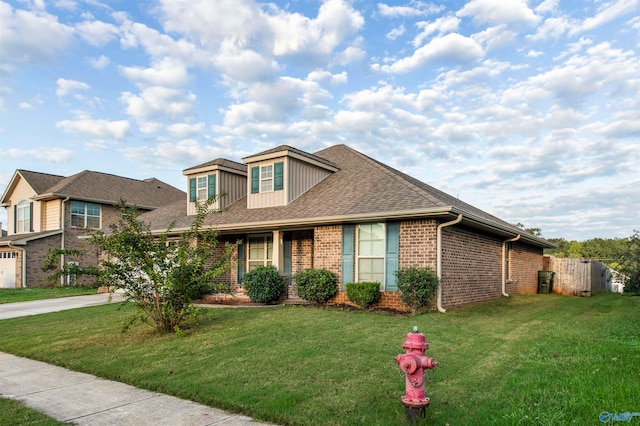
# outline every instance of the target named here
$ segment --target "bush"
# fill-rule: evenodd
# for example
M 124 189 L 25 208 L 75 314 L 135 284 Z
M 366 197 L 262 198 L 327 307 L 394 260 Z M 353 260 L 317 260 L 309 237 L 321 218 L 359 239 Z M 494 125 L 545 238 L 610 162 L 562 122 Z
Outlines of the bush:
M 419 308 L 428 307 L 432 302 L 436 290 L 440 283 L 439 279 L 433 269 L 429 267 L 421 268 L 411 267 L 401 269 L 396 272 L 398 288 L 401 292 L 400 296 L 402 303 L 413 308 L 414 313 Z
M 297 295 L 306 301 L 320 304 L 325 303 L 337 295 L 338 291 L 337 286 L 337 276 L 331 271 L 324 269 L 312 269 L 310 268 L 295 274 L 293 278 L 297 286 Z
M 285 289 L 286 284 L 283 278 L 279 276 L 277 269 L 273 266 L 259 266 L 246 274 L 244 278 L 243 285 L 251 301 L 259 303 L 273 304 L 278 302 Z
M 381 296 L 380 289 L 380 282 L 359 282 L 357 283 L 346 283 L 346 293 L 349 300 L 354 303 L 366 309 L 377 304 L 379 301 Z

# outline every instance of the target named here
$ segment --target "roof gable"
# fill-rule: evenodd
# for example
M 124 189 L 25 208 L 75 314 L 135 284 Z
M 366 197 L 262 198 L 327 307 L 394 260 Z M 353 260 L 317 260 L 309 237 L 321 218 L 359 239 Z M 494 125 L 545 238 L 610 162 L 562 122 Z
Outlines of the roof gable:
M 0 204 L 5 204 L 8 200 L 21 179 L 23 180 L 32 188 L 36 195 L 39 195 L 45 191 L 50 187 L 56 184 L 65 177 L 49 174 L 19 169 L 16 170 L 5 191 L 0 201 Z

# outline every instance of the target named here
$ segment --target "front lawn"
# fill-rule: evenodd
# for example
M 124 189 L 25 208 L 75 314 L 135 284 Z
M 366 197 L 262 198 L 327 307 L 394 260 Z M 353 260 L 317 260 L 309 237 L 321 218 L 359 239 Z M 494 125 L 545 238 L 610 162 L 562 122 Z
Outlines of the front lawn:
M 74 286 L 72 287 L 66 286 L 64 287 L 56 286 L 54 287 L 33 287 L 14 289 L 0 289 L 0 304 L 38 300 L 65 297 L 92 294 L 96 293 L 97 289 L 93 287 Z
M 441 364 L 428 374 L 427 394 L 432 400 L 423 424 L 454 425 L 517 425 L 600 424 L 599 413 L 639 412 L 638 397 L 640 386 L 640 323 L 639 298 L 615 294 L 602 294 L 590 298 L 564 297 L 553 295 L 517 296 L 466 308 L 448 309 L 446 314 L 434 313 L 410 317 L 368 312 L 290 306 L 242 309 L 228 308 L 206 309 L 198 325 L 179 335 L 156 335 L 149 326 L 136 325 L 124 334 L 120 331 L 132 313 L 129 306 L 109 305 L 0 321 L 0 350 L 112 379 L 280 424 L 295 425 L 398 425 L 406 420 L 400 398 L 404 391 L 404 377 L 392 357 L 401 352 L 406 333 L 416 324 L 431 344 L 427 353 Z
M 37 411 L 23 405 L 16 401 L 10 399 L 0 398 L 0 413 L 3 413 L 0 417 L 0 425 L 15 426 L 61 426 L 66 424 L 51 418 Z

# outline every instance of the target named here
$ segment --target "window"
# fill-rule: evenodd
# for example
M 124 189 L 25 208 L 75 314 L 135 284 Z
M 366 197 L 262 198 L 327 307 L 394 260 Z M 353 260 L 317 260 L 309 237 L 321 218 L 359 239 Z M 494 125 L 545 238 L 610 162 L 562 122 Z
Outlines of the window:
M 382 288 L 384 288 L 385 268 L 385 223 L 377 223 L 375 224 L 360 224 L 357 228 L 357 282 L 369 281 L 381 283 Z
M 204 177 L 198 177 L 197 180 L 197 199 L 200 200 L 205 200 L 208 198 L 207 195 L 208 187 L 207 180 L 207 176 L 202 176 Z
M 273 165 L 260 166 L 260 192 L 269 192 L 273 191 Z
M 273 236 L 252 236 L 248 238 L 248 270 L 250 271 L 259 266 L 267 266 L 272 264 L 273 244 Z
M 31 208 L 32 204 L 27 200 L 23 200 L 18 203 L 16 210 L 16 233 L 27 232 L 31 232 Z
M 284 190 L 284 162 L 275 162 L 277 163 L 251 167 L 251 193 L 254 194 Z
M 71 227 L 100 228 L 100 216 L 101 210 L 100 205 L 92 203 L 87 203 L 75 201 L 71 201 Z
M 210 174 L 210 175 L 191 178 L 189 180 L 189 202 L 203 202 L 216 196 L 216 174 Z

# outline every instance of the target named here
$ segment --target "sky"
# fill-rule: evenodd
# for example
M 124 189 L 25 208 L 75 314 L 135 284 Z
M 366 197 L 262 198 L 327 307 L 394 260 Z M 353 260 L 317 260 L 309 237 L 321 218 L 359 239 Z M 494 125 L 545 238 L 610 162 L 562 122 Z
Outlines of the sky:
M 4 191 L 17 168 L 66 176 L 88 169 L 138 179 L 154 177 L 186 191 L 185 169 L 220 157 L 235 160 L 284 144 L 312 153 L 335 144 L 344 144 L 513 224 L 540 229 L 543 237 L 582 241 L 593 238 L 626 238 L 640 227 L 640 0 L 492 0 L 426 1 L 298 0 L 263 2 L 248 0 L 17 0 L 0 2 L 0 192 Z M 0 221 L 7 230 L 6 209 L 0 209 Z

